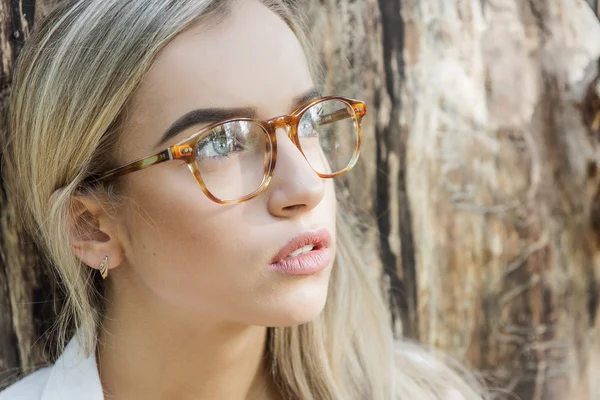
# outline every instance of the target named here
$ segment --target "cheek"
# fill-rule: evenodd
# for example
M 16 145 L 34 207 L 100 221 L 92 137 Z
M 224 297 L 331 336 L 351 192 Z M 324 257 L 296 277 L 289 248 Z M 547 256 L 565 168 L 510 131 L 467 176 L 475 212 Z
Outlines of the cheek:
M 280 241 L 291 233 L 290 226 L 298 227 L 291 221 L 282 221 L 268 213 L 267 196 L 260 196 L 248 202 L 231 206 L 219 205 L 206 198 L 187 170 L 187 174 L 175 175 L 181 179 L 151 180 L 147 186 L 139 179 L 129 190 L 133 206 L 127 207 L 125 219 L 128 236 L 126 248 L 127 269 L 135 275 L 129 281 L 143 287 L 138 292 L 154 297 L 177 308 L 251 324 L 280 325 L 306 322 L 322 309 L 326 297 L 330 268 L 301 282 L 293 282 L 266 270 L 266 266 L 273 255 L 285 244 Z M 335 215 L 336 205 L 333 181 L 326 180 L 326 194 L 320 204 L 305 216 L 326 226 L 335 238 Z M 167 182 L 160 191 L 156 192 L 156 181 Z
M 182 305 L 207 304 L 207 299 L 213 299 L 222 303 L 232 299 L 232 290 L 242 295 L 252 283 L 250 278 L 243 269 L 234 267 L 243 261 L 245 231 L 239 226 L 240 216 L 235 217 L 234 213 L 226 213 L 222 206 L 211 202 L 198 190 L 185 190 L 177 196 L 145 193 L 141 191 L 135 193 L 137 208 L 129 210 L 128 227 L 130 240 L 128 248 L 130 252 L 128 259 L 131 269 L 153 294 L 169 302 Z M 231 276 L 239 276 L 238 282 L 246 282 L 241 286 L 232 280 Z

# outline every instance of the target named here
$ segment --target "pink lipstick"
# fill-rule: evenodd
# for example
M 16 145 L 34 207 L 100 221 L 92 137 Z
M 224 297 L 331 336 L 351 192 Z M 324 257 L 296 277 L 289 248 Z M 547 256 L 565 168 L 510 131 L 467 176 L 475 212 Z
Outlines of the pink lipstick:
M 316 273 L 327 267 L 331 260 L 331 254 L 330 250 L 331 240 L 331 234 L 325 229 L 321 229 L 316 231 L 303 233 L 292 240 L 278 252 L 271 262 L 268 267 L 272 270 L 289 275 L 308 275 Z

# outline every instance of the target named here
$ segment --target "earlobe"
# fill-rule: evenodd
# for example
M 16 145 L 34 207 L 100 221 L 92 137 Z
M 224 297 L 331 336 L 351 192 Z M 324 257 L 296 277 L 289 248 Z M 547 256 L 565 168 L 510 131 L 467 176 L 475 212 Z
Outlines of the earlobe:
M 73 209 L 72 218 L 70 226 L 70 238 L 72 250 L 76 257 L 91 268 L 99 270 L 104 278 L 108 273 L 108 269 L 116 268 L 123 260 L 123 251 L 117 233 L 116 220 L 107 214 L 105 208 L 99 203 L 97 199 L 86 196 L 76 196 L 72 201 Z
M 99 267 L 99 271 L 103 279 L 106 279 L 108 275 L 108 272 L 109 266 L 108 262 L 109 260 L 107 255 L 103 260 Z

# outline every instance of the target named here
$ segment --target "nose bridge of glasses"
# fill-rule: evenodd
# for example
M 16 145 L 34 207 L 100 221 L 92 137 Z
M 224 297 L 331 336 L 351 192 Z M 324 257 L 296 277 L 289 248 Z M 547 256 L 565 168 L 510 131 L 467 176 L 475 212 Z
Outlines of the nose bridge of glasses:
M 292 139 L 292 127 L 294 120 L 292 116 L 288 115 L 285 115 L 273 118 L 268 121 L 267 122 L 273 131 L 275 131 L 280 128 L 284 129 L 287 135 Z

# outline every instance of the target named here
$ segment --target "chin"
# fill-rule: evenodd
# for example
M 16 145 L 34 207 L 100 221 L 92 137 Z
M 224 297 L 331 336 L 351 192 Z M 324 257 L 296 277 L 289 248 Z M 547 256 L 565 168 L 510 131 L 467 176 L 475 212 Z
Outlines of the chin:
M 324 308 L 327 300 L 327 286 L 323 287 L 306 287 L 299 290 L 292 290 L 279 297 L 275 304 L 276 308 L 271 310 L 268 317 L 270 320 L 267 326 L 277 327 L 294 326 L 304 324 L 317 318 Z
M 310 322 L 318 317 L 322 311 L 323 311 L 324 307 L 320 307 L 318 308 L 307 309 L 301 310 L 292 310 L 289 312 L 281 315 L 277 315 L 270 318 L 270 323 L 266 324 L 266 326 L 275 327 L 288 327 L 300 325 Z

